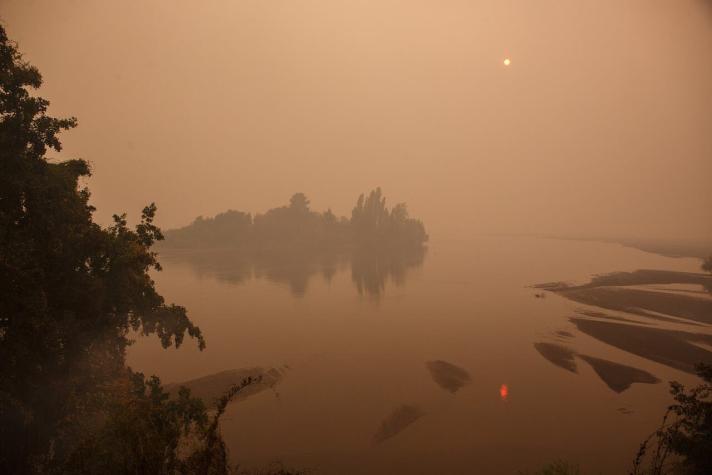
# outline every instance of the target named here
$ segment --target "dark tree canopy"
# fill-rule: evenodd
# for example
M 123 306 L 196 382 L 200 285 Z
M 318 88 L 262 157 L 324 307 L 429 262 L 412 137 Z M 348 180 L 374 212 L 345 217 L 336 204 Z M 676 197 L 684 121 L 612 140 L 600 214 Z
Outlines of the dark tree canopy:
M 386 199 L 380 188 L 375 188 L 368 196 L 360 195 L 356 205 L 353 210 L 350 222 L 356 241 L 370 245 L 423 245 L 428 239 L 424 226 L 421 221 L 410 218 L 405 203 L 399 203 L 389 210 L 386 205 Z
M 208 249 L 212 248 L 239 249 L 251 252 L 271 251 L 275 252 L 320 250 L 332 252 L 366 248 L 377 250 L 423 246 L 428 238 L 421 220 L 410 218 L 405 203 L 397 204 L 390 209 L 386 206 L 386 199 L 378 187 L 367 195 L 360 196 L 350 218 L 338 217 L 329 209 L 321 213 L 311 210 L 308 198 L 302 192 L 292 195 L 288 205 L 271 209 L 264 213 L 253 216 L 248 213 L 231 210 L 211 218 L 198 217 L 192 224 L 179 229 L 167 231 L 164 246 L 178 248 Z
M 114 216 L 114 225 L 104 229 L 93 221 L 88 189 L 79 189 L 79 179 L 90 175 L 89 165 L 83 160 L 52 161 L 47 153 L 61 149 L 58 133 L 76 126 L 75 118 L 58 119 L 47 114 L 48 101 L 31 93 L 43 83 L 39 71 L 25 61 L 0 25 L 0 473 L 22 473 L 58 470 L 102 418 L 118 381 L 136 380 L 123 364 L 131 330 L 158 336 L 164 347 L 181 345 L 186 334 L 205 347 L 200 330 L 189 320 L 183 307 L 167 304 L 157 292 L 148 271 L 161 269 L 151 246 L 164 237 L 153 222 L 157 207 L 152 204 L 143 209 L 139 225 L 130 229 L 125 215 Z M 123 391 L 125 397 L 137 392 Z
M 711 256 L 707 258 L 706 258 L 703 263 L 702 265 L 702 269 L 708 272 L 712 273 L 712 256 Z
M 632 475 L 645 474 L 655 475 L 674 474 L 705 475 L 712 473 L 712 365 L 700 363 L 696 368 L 702 383 L 688 390 L 683 384 L 674 381 L 670 383 L 670 392 L 675 402 L 670 405 L 664 417 L 661 427 L 642 443 L 634 463 Z
M 199 217 L 186 227 L 167 231 L 162 247 L 178 251 L 166 253 L 166 257 L 188 262 L 200 272 L 210 272 L 210 268 L 219 269 L 220 278 L 233 282 L 239 282 L 253 275 L 264 276 L 276 282 L 288 282 L 295 296 L 305 295 L 309 276 L 321 272 L 328 281 L 342 263 L 351 262 L 352 280 L 359 293 L 378 298 L 384 290 L 388 279 L 398 284 L 403 282 L 408 269 L 420 265 L 424 259 L 428 237 L 421 221 L 409 217 L 405 203 L 396 204 L 390 210 L 379 187 L 368 194 L 360 196 L 350 218 L 336 216 L 330 209 L 320 212 L 312 210 L 308 199 L 302 192 L 294 194 L 287 205 L 271 209 L 262 214 L 253 215 L 245 212 L 230 210 L 210 218 Z

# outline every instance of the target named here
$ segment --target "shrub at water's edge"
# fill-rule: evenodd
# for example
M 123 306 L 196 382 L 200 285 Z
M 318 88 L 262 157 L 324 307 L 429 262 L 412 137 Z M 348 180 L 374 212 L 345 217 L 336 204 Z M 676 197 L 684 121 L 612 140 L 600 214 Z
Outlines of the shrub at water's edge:
M 184 391 L 171 400 L 156 377 L 148 379 L 126 367 L 125 358 L 131 332 L 157 335 L 164 347 L 181 346 L 186 335 L 196 340 L 201 350 L 205 345 L 200 329 L 192 323 L 183 307 L 167 303 L 157 291 L 149 272 L 161 270 L 152 246 L 164 236 L 154 224 L 156 205 L 144 207 L 139 224 L 130 229 L 125 215 L 114 215 L 114 225 L 104 228 L 94 222 L 89 190 L 79 188 L 80 180 L 91 175 L 88 163 L 82 160 L 51 161 L 48 152 L 61 150 L 58 133 L 76 126 L 75 118 L 59 119 L 47 115 L 48 101 L 31 93 L 43 83 L 39 71 L 25 61 L 0 24 L 0 473 L 227 473 L 226 451 L 218 430 L 219 410 L 211 418 L 202 403 Z M 221 400 L 225 403 L 244 386 L 237 386 Z
M 668 474 L 703 475 L 712 473 L 712 364 L 698 364 L 697 373 L 703 383 L 688 390 L 681 384 L 674 381 L 670 383 L 674 403 L 668 407 L 660 427 L 642 443 L 635 459 L 631 475 L 664 475 Z
M 707 272 L 712 273 L 712 256 L 708 256 L 704 261 L 701 268 Z
M 710 256 L 704 260 L 702 265 L 702 269 L 707 272 L 712 274 L 712 256 Z M 708 284 L 707 286 L 706 284 L 706 290 L 711 293 L 712 293 L 712 284 Z

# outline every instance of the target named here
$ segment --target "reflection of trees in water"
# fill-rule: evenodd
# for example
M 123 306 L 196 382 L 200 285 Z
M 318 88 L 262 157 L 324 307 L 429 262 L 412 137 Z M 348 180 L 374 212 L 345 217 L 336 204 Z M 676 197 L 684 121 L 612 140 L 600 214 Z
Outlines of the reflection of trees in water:
M 169 252 L 162 256 L 165 263 L 172 262 L 186 264 L 200 277 L 210 277 L 232 284 L 242 284 L 254 278 L 263 278 L 276 283 L 288 285 L 295 296 L 303 296 L 307 291 L 309 280 L 316 275 L 320 275 L 329 283 L 337 271 L 345 268 L 348 262 L 346 258 L 333 253 L 297 252 L 275 252 L 251 253 L 229 250 L 208 250 L 202 251 Z
M 168 260 L 188 262 L 199 275 L 209 275 L 230 283 L 239 283 L 252 278 L 265 278 L 274 282 L 288 284 L 295 296 L 305 295 L 310 278 L 319 273 L 327 282 L 350 262 L 352 271 L 352 280 L 359 293 L 377 297 L 383 293 L 389 279 L 397 285 L 404 283 L 408 268 L 421 265 L 425 254 L 424 244 L 428 239 L 423 223 L 409 216 L 406 205 L 402 202 L 389 208 L 379 187 L 368 194 L 359 196 L 350 219 L 335 216 L 330 210 L 321 213 L 310 210 L 308 197 L 301 193 L 294 194 L 288 204 L 257 215 L 236 211 L 229 211 L 210 218 L 199 218 L 187 227 L 167 231 L 163 250 L 175 249 L 162 257 Z
M 365 294 L 372 297 L 379 297 L 385 290 L 386 284 L 389 279 L 398 286 L 405 284 L 408 269 L 420 267 L 424 260 L 426 250 L 425 246 L 414 246 L 386 250 L 382 249 L 364 248 L 353 251 L 351 258 L 351 267 L 352 281 L 361 295 Z
M 254 277 L 263 278 L 276 283 L 289 285 L 292 294 L 299 297 L 305 295 L 309 281 L 314 275 L 321 275 L 326 282 L 330 282 L 337 271 L 345 268 L 347 262 L 345 258 L 334 253 L 327 253 L 321 254 L 317 253 L 297 252 L 291 253 L 281 252 L 277 254 L 265 254 L 254 256 L 253 262 Z
M 389 249 L 363 248 L 349 252 L 344 251 L 295 249 L 266 252 L 245 252 L 229 250 L 183 251 L 167 252 L 161 256 L 164 262 L 168 263 L 172 262 L 186 264 L 199 276 L 207 276 L 232 284 L 240 284 L 255 278 L 263 278 L 275 283 L 288 285 L 293 295 L 299 297 L 305 295 L 310 281 L 314 276 L 320 275 L 325 281 L 330 282 L 335 274 L 351 266 L 352 281 L 361 295 L 379 297 L 385 290 L 386 284 L 389 280 L 397 285 L 405 284 L 408 270 L 422 265 L 426 250 L 422 245 L 417 247 Z

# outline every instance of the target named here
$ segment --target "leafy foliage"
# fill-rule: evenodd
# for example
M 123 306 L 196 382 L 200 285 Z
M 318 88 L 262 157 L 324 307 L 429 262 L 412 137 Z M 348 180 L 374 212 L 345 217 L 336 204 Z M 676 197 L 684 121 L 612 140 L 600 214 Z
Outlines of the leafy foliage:
M 700 364 L 696 367 L 703 383 L 689 390 L 677 382 L 671 382 L 671 393 L 675 402 L 668 408 L 660 428 L 642 443 L 634 463 L 632 474 L 648 474 L 652 475 L 681 473 L 680 474 L 700 475 L 712 473 L 712 365 Z M 648 463 L 645 463 L 646 455 L 650 455 Z
M 427 241 L 428 237 L 421 221 L 409 217 L 406 204 L 401 202 L 389 210 L 386 205 L 386 200 L 380 188 L 375 188 L 367 197 L 361 194 L 352 212 L 351 223 L 356 240 L 360 243 L 365 243 L 371 245 L 420 245 Z
M 708 256 L 704 261 L 702 265 L 702 269 L 707 272 L 712 273 L 712 256 Z
M 156 205 L 144 207 L 139 225 L 130 229 L 125 215 L 115 216 L 113 225 L 105 229 L 93 222 L 89 190 L 79 188 L 79 180 L 90 175 L 89 165 L 83 159 L 52 163 L 46 153 L 61 150 L 58 133 L 76 126 L 75 118 L 58 119 L 47 115 L 48 101 L 29 92 L 42 84 L 40 72 L 25 61 L 0 25 L 0 438 L 0 473 L 22 473 L 45 470 L 62 465 L 75 448 L 85 445 L 86 430 L 97 425 L 113 403 L 110 394 L 117 389 L 115 382 L 125 376 L 124 360 L 130 330 L 158 335 L 164 347 L 181 345 L 186 334 L 196 340 L 201 349 L 205 344 L 200 330 L 188 319 L 185 308 L 167 303 L 157 292 L 148 271 L 161 269 L 151 246 L 164 237 L 154 223 Z M 133 398 L 134 404 L 160 409 L 158 414 L 178 414 L 198 421 L 199 410 L 184 398 L 163 407 L 155 401 L 157 381 L 150 381 L 147 401 Z M 174 433 L 167 429 L 156 441 L 158 445 L 172 439 Z M 133 388 L 127 391 L 136 397 L 138 389 Z
M 219 420 L 230 400 L 259 379 L 247 378 L 232 387 L 218 402 L 216 412 L 210 418 L 202 400 L 190 396 L 189 390 L 181 387 L 177 399 L 171 399 L 161 386 L 158 377 L 145 378 L 142 373 L 130 373 L 118 383 L 129 387 L 119 391 L 122 396 L 112 402 L 107 412 L 108 419 L 97 434 L 87 439 L 74 451 L 62 470 L 74 473 L 101 473 L 105 474 L 138 473 L 165 474 L 181 473 L 186 474 L 224 474 L 230 471 L 225 444 L 219 432 Z

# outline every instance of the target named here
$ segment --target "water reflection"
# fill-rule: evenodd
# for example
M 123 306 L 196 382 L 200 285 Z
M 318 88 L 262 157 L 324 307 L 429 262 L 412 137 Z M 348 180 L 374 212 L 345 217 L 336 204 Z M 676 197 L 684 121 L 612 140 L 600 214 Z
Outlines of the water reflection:
M 405 283 L 408 269 L 420 267 L 425 259 L 426 247 L 420 246 L 390 249 L 377 249 L 363 247 L 354 251 L 351 255 L 351 265 L 352 281 L 361 295 L 368 295 L 374 297 L 380 296 L 385 290 L 387 281 L 391 281 L 399 287 Z
M 317 467 L 325 473 L 346 473 L 351 466 L 363 467 L 362 473 L 466 473 L 468 468 L 481 473 L 518 473 L 517 461 L 499 471 L 502 461 L 490 455 L 499 447 L 524 444 L 539 437 L 552 450 L 536 454 L 549 459 L 589 448 L 588 437 L 577 437 L 582 429 L 601 443 L 599 449 L 627 461 L 642 439 L 642 423 L 655 424 L 667 390 L 664 384 L 641 384 L 641 380 L 685 378 L 675 372 L 614 348 L 581 330 L 608 339 L 602 328 L 579 327 L 568 319 L 574 315 L 591 320 L 656 329 L 673 323 L 570 301 L 560 294 L 522 286 L 570 275 L 580 279 L 579 263 L 567 257 L 574 254 L 601 261 L 599 245 L 578 247 L 562 254 L 559 244 L 535 240 L 504 242 L 482 238 L 472 242 L 446 241 L 419 267 L 409 265 L 406 256 L 424 254 L 402 252 L 397 259 L 377 252 L 299 253 L 271 259 L 269 254 L 247 256 L 228 252 L 186 254 L 187 265 L 165 261 L 166 272 L 157 276 L 176 301 L 186 292 L 194 301 L 189 307 L 210 338 L 202 363 L 190 354 L 178 354 L 181 363 L 163 362 L 144 346 L 133 345 L 136 366 L 150 372 L 156 366 L 171 381 L 185 381 L 227 368 L 288 362 L 292 368 L 278 384 L 279 399 L 268 389 L 243 404 L 237 403 L 225 427 L 230 446 L 248 464 L 263 464 L 262 453 L 294 454 L 284 461 L 297 466 Z M 535 341 L 569 348 L 578 373 L 556 367 L 537 353 Z M 521 263 L 524 256 L 540 256 L 540 261 L 524 274 Z M 634 255 L 620 266 L 652 265 Z M 627 417 L 636 423 L 615 427 L 616 437 L 610 437 L 610 427 Z M 382 295 L 380 306 L 370 305 L 366 291 Z M 606 259 L 585 272 L 603 272 L 611 263 Z M 459 388 L 460 372 L 450 364 L 468 372 L 469 383 Z M 392 461 L 401 456 L 412 462 L 407 468 Z M 345 454 L 342 466 L 333 461 L 333 453 Z M 307 293 L 302 300 L 292 298 L 290 291 Z M 564 352 L 541 346 L 552 357 Z M 348 309 L 348 318 L 338 318 L 340 309 Z M 244 427 L 256 427 L 260 434 L 256 437 Z M 689 332 L 705 330 L 700 321 Z M 365 296 L 359 304 L 358 281 Z M 602 467 L 600 473 L 617 473 L 609 467 Z M 556 402 L 566 394 L 565 408 Z M 475 459 L 486 461 L 486 467 L 477 466 Z M 648 274 L 659 282 L 663 274 Z M 225 285 L 231 279 L 244 285 Z M 196 272 L 206 277 L 197 283 Z M 545 299 L 533 295 L 545 291 Z M 543 423 L 552 430 L 541 432 Z M 653 283 L 668 288 L 673 284 Z
M 360 247 L 348 252 L 339 252 L 331 250 L 291 250 L 260 252 L 243 252 L 235 250 L 166 250 L 161 255 L 162 262 L 188 265 L 199 277 L 209 277 L 233 284 L 240 284 L 256 278 L 287 285 L 295 297 L 301 297 L 306 294 L 311 278 L 319 276 L 328 282 L 338 273 L 346 270 L 350 265 L 352 282 L 359 294 L 374 298 L 378 298 L 384 293 L 389 282 L 397 286 L 403 285 L 406 281 L 409 271 L 419 267 L 423 264 L 427 248 L 423 246 L 405 246 L 390 249 Z
M 509 389 L 507 384 L 502 384 L 499 389 L 500 397 L 503 401 L 506 401 L 508 397 L 509 393 Z

